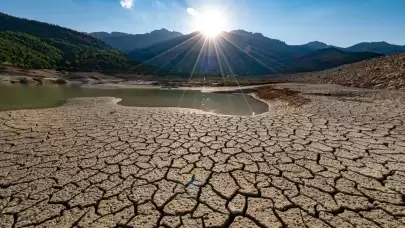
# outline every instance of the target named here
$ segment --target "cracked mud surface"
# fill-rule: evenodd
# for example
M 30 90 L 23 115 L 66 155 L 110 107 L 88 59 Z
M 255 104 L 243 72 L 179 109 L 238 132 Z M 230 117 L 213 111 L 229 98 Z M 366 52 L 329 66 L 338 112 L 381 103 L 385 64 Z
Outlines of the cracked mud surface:
M 405 103 L 403 98 L 378 96 L 349 99 L 307 95 L 313 101 L 299 108 L 290 108 L 279 102 L 272 102 L 269 113 L 253 117 L 219 116 L 184 109 L 123 107 L 113 103 L 111 98 L 81 98 L 71 100 L 61 108 L 0 112 L 0 227 L 233 227 L 405 227 Z

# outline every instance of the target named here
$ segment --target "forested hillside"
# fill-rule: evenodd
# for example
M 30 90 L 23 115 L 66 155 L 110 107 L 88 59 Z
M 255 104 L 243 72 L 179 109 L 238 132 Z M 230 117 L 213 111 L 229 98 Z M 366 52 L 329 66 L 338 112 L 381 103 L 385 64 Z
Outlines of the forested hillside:
M 10 65 L 31 68 L 36 68 L 59 69 L 81 71 L 97 70 L 102 71 L 129 71 L 133 68 L 134 64 L 128 57 L 99 40 L 89 35 L 58 26 L 31 20 L 23 19 L 0 13 L 0 62 L 4 65 Z

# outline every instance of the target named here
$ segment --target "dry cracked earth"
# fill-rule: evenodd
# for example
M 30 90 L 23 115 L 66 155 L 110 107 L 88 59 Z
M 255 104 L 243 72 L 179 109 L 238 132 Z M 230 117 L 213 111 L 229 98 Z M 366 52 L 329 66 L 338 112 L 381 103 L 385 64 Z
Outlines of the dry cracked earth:
M 292 108 L 279 101 L 272 102 L 268 113 L 252 117 L 222 116 L 183 109 L 122 107 L 116 104 L 113 98 L 81 98 L 71 100 L 60 108 L 0 112 L 0 227 L 241 227 L 405 227 L 405 101 L 398 96 L 388 97 L 374 95 L 359 98 L 306 95 L 312 102 L 298 108 Z

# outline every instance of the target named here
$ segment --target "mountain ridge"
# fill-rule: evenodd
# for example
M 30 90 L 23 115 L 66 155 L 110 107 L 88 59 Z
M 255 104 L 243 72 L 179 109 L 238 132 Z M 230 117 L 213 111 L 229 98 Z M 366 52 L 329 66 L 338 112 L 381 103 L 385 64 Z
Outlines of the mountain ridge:
M 348 52 L 359 52 L 363 51 L 374 52 L 382 54 L 392 54 L 401 52 L 405 52 L 405 45 L 392 44 L 385 41 L 369 42 L 362 42 L 346 47 L 341 47 L 334 45 L 327 44 L 323 42 L 319 41 L 311 41 L 307 43 L 295 45 L 291 45 L 281 40 L 268 37 L 258 32 L 251 32 L 241 29 L 237 29 L 222 33 L 231 33 L 248 36 L 247 35 L 253 36 L 257 38 L 261 38 L 268 39 L 279 45 L 286 45 L 294 47 L 299 47 L 311 51 L 332 47 L 335 47 Z M 106 34 L 109 34 L 109 37 L 126 36 L 131 36 L 136 39 L 134 36 L 138 37 L 147 36 L 157 31 L 165 30 L 164 31 L 170 32 L 170 31 L 164 28 L 158 30 L 154 30 L 148 33 L 140 34 L 133 34 L 117 32 L 113 32 L 109 33 L 105 32 L 94 32 L 89 34 L 100 39 L 104 41 L 113 47 L 123 50 L 128 53 L 136 49 L 140 49 L 148 47 L 144 45 L 139 45 L 132 49 L 130 48 L 124 48 L 121 43 L 119 46 L 107 40 Z M 174 36 L 189 35 L 187 34 L 183 34 L 172 30 L 171 33 L 177 34 Z M 151 44 L 153 45 L 159 43 L 155 42 Z M 164 42 L 164 39 L 160 40 Z M 148 46 L 151 46 L 149 43 Z
M 358 62 L 364 60 L 371 59 L 383 56 L 383 54 L 381 54 L 370 52 L 347 52 L 335 47 L 327 47 L 329 48 L 320 49 L 312 52 L 304 56 L 294 59 L 292 64 L 295 66 L 295 72 L 310 72 L 314 69 L 323 70 L 343 65 Z
M 313 51 L 301 46 L 290 46 L 281 41 L 265 37 L 255 33 L 238 30 L 239 31 L 224 32 L 215 39 L 206 39 L 204 35 L 198 32 L 183 36 L 145 48 L 135 50 L 128 54 L 134 61 L 145 62 L 159 68 L 166 69 L 174 74 L 180 74 L 189 75 L 190 73 L 205 74 L 228 75 L 257 75 L 291 73 L 321 70 L 345 64 L 381 56 L 381 54 L 361 52 L 348 53 L 342 50 L 335 48 L 331 48 L 335 50 L 329 57 L 322 53 L 317 54 L 314 56 L 309 56 Z
M 108 33 L 104 32 L 93 33 L 93 36 L 88 34 L 59 26 L 32 20 L 15 17 L 5 14 L 0 14 L 0 64 L 30 68 L 51 69 L 58 69 L 71 71 L 138 72 L 144 74 L 190 76 L 189 74 L 226 76 L 233 75 L 245 76 L 258 75 L 270 75 L 322 70 L 332 67 L 373 58 L 380 56 L 380 54 L 365 52 L 353 52 L 349 53 L 336 47 L 331 47 L 324 43 L 316 41 L 301 45 L 289 45 L 282 41 L 267 37 L 260 33 L 249 32 L 241 29 L 228 32 L 222 32 L 216 39 L 211 39 L 199 32 L 184 35 L 180 33 L 163 29 L 156 30 L 146 34 L 130 35 L 119 32 Z M 118 38 L 129 37 L 131 42 L 133 37 L 140 37 L 149 42 L 146 47 L 135 49 L 126 55 L 94 36 Z M 389 43 L 379 42 L 380 48 Z M 160 38 L 159 40 L 153 39 L 149 36 Z
M 396 53 L 405 52 L 405 44 L 404 46 L 392 44 L 388 43 L 384 41 L 379 41 L 381 42 L 362 42 L 351 46 L 344 49 L 353 52 L 358 51 L 367 51 L 379 53 L 384 54 L 392 54 Z
M 184 34 L 174 31 L 170 31 L 163 28 L 158 30 L 154 30 L 148 33 L 142 34 L 133 34 L 118 32 L 110 32 L 112 33 L 104 32 L 97 32 L 89 33 L 90 35 L 99 39 L 111 46 L 120 50 L 126 53 L 136 49 L 143 48 L 180 36 Z

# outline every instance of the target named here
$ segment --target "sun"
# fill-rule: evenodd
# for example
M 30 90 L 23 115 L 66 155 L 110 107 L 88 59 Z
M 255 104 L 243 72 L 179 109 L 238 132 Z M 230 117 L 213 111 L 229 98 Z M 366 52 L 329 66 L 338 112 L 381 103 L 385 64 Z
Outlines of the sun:
M 202 13 L 198 13 L 195 17 L 195 28 L 196 30 L 201 32 L 205 35 L 210 38 L 213 38 L 223 31 L 226 30 L 227 23 L 226 22 L 225 15 L 222 13 L 216 10 L 207 10 Z

